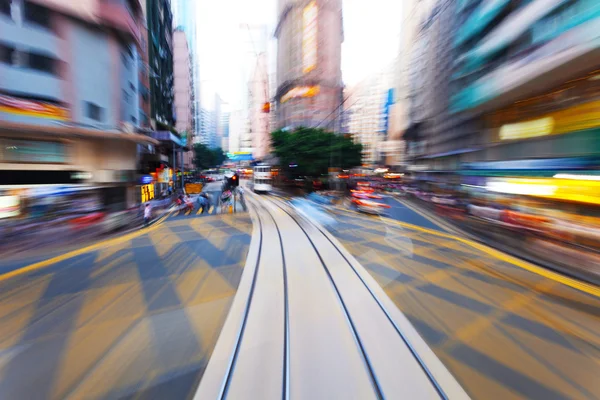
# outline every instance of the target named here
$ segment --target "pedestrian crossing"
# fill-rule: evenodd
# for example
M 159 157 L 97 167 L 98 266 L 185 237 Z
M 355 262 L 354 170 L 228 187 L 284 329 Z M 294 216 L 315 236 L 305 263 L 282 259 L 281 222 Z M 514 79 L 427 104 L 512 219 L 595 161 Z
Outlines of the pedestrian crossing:
M 229 206 L 224 209 L 219 206 L 210 205 L 208 209 L 206 209 L 206 206 L 201 206 L 195 203 L 193 208 L 187 208 L 183 206 L 173 211 L 169 217 L 169 220 L 185 218 L 205 217 L 205 216 L 221 214 L 234 214 L 233 206 Z M 238 204 L 235 209 L 236 213 L 244 212 L 242 207 Z

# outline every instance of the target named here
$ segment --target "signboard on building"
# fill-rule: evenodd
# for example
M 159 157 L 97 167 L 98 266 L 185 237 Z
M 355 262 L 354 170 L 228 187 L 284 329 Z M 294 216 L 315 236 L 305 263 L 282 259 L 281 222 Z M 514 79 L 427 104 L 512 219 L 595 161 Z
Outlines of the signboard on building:
M 20 212 L 20 200 L 19 196 L 13 195 L 11 196 L 0 196 L 0 219 L 18 216 Z
M 164 168 L 162 169 L 157 169 L 156 173 L 157 179 L 156 179 L 158 183 L 169 183 L 172 173 L 170 168 Z
M 303 73 L 308 73 L 315 69 L 317 64 L 317 50 L 318 46 L 317 41 L 317 25 L 318 7 L 315 0 L 313 0 L 304 8 L 303 13 L 302 47 Z
M 154 185 L 152 184 L 147 184 L 149 185 L 145 185 L 141 186 L 141 202 L 144 203 L 154 199 Z
M 69 119 L 68 109 L 51 103 L 26 99 L 10 96 L 0 95 L 0 112 L 11 114 L 58 120 L 65 121 Z
M 284 103 L 291 99 L 295 98 L 304 97 L 313 97 L 319 93 L 321 87 L 317 86 L 309 86 L 295 87 L 291 89 L 286 93 L 282 96 L 280 102 Z

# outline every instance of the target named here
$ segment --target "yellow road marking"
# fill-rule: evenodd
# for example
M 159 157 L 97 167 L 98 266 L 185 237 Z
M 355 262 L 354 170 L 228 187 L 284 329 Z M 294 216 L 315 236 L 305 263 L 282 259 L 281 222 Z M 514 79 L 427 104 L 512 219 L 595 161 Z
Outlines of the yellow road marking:
M 185 211 L 185 216 L 188 216 L 192 211 L 192 209 L 187 209 L 186 213 Z
M 46 267 L 51 265 L 106 246 L 115 245 L 150 232 L 154 230 L 171 215 L 172 211 L 169 211 L 155 223 L 151 226 L 130 233 L 123 236 L 110 239 L 93 244 L 52 258 L 28 265 L 23 267 L 0 275 L 0 282 L 21 275 Z
M 211 206 L 208 211 L 209 214 L 212 214 L 214 209 L 214 206 Z
M 485 245 L 481 244 L 469 239 L 462 238 L 458 236 L 425 228 L 404 222 L 394 220 L 390 218 L 380 216 L 381 220 L 385 223 L 391 223 L 406 228 L 430 234 L 436 236 L 455 240 L 465 244 L 483 252 L 497 259 L 511 264 L 533 273 L 591 295 L 600 297 L 600 287 L 583 282 L 521 260 Z M 362 218 L 367 219 L 358 214 L 344 209 L 343 211 Z
M 203 207 L 199 207 L 197 213 L 196 211 L 196 215 L 200 215 L 202 213 L 203 209 Z

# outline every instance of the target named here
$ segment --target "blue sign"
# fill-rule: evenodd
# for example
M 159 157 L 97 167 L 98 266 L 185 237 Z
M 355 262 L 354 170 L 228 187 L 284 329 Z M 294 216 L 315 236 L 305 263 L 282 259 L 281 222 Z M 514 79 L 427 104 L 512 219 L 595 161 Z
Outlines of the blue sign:
M 145 175 L 141 177 L 141 183 L 144 185 L 152 183 L 153 179 L 153 177 L 149 175 Z
M 382 132 L 387 134 L 389 127 L 389 119 L 390 109 L 391 107 L 394 103 L 394 89 L 389 89 L 386 96 L 386 101 L 384 107 L 383 116 L 384 120 Z

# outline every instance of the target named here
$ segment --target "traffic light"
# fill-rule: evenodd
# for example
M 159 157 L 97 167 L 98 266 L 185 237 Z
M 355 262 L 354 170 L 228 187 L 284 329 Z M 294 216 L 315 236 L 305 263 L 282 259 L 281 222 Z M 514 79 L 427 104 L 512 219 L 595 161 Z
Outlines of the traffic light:
M 230 187 L 238 187 L 239 185 L 239 177 L 237 173 L 234 173 L 232 177 L 227 178 L 229 188 Z

